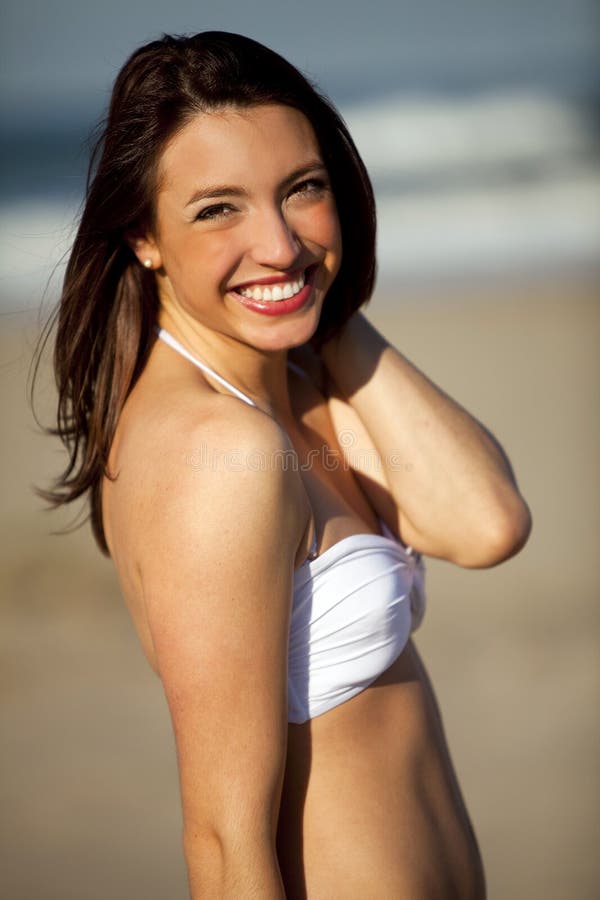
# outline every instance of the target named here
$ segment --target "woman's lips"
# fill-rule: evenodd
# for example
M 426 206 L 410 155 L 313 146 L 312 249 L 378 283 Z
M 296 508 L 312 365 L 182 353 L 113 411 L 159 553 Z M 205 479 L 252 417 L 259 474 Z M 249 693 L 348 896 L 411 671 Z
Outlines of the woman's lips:
M 239 293 L 239 288 L 229 292 L 236 300 L 247 308 L 262 314 L 270 316 L 278 316 L 288 314 L 298 310 L 306 304 L 312 292 L 313 284 L 313 276 L 318 266 L 311 266 L 305 270 L 305 283 L 303 288 L 292 297 L 279 300 L 256 300 L 250 297 L 246 297 Z M 254 284 L 282 284 L 281 280 L 270 279 L 251 283 Z

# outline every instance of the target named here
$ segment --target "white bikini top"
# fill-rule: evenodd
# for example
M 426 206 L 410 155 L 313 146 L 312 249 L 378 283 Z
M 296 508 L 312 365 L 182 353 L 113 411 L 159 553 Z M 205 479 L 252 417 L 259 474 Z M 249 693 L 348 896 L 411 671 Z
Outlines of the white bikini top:
M 379 520 L 384 534 L 354 534 L 342 539 L 318 555 L 315 533 L 307 559 L 294 571 L 293 596 L 288 654 L 288 722 L 299 724 L 326 712 L 364 690 L 391 665 L 404 649 L 412 631 L 419 627 L 425 611 L 424 568 L 421 556 L 398 540 L 384 522 Z M 254 401 L 189 352 L 167 331 L 159 328 L 158 337 L 249 405 L 258 406 Z M 289 360 L 287 364 L 305 378 L 306 374 Z

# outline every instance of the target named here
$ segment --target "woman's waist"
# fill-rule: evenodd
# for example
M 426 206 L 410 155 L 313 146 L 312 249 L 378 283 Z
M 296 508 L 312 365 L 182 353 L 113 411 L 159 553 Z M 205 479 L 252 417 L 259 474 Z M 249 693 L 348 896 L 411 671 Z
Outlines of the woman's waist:
M 453 770 L 426 675 L 420 671 L 418 656 L 411 641 L 402 656 L 368 689 L 333 710 L 302 725 L 289 726 L 288 755 L 280 818 L 280 845 L 290 847 L 294 821 L 301 820 L 305 865 L 316 875 L 321 871 L 323 847 L 328 846 L 329 868 L 345 858 L 347 867 L 338 873 L 351 886 L 353 878 L 359 880 L 367 864 L 376 871 L 387 870 L 386 881 L 379 886 L 381 896 L 391 896 L 389 884 L 405 891 L 394 896 L 455 896 L 449 885 L 462 885 L 456 896 L 482 897 L 483 878 L 477 845 Z M 434 872 L 419 868 L 424 858 L 437 859 Z M 433 879 L 430 894 L 427 887 L 429 877 Z M 357 860 L 357 841 L 362 849 Z

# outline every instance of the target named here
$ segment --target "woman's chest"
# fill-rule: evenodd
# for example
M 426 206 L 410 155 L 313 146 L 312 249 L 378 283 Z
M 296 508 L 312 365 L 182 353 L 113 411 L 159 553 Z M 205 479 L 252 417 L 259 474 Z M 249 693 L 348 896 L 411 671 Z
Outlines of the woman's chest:
M 379 533 L 379 524 L 372 506 L 356 478 L 347 450 L 354 438 L 350 432 L 338 435 L 332 421 L 328 401 L 314 389 L 310 387 L 293 397 L 295 417 L 293 421 L 282 423 L 296 452 L 299 471 L 313 515 L 316 529 L 321 547 L 328 546 L 350 534 L 368 532 Z

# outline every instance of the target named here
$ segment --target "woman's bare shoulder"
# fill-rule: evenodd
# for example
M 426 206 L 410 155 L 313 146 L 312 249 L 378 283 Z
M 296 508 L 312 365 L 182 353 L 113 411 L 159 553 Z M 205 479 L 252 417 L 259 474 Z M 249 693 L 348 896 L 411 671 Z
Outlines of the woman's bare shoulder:
M 191 484 L 201 484 L 203 490 L 214 484 L 217 490 L 225 490 L 227 484 L 240 485 L 247 480 L 260 482 L 266 488 L 267 483 L 284 481 L 289 491 L 299 479 L 297 455 L 284 429 L 268 414 L 229 395 L 216 394 L 199 404 L 181 402 L 164 418 L 157 429 L 156 446 L 152 461 L 152 481 L 163 489 L 167 488 L 171 492 L 190 491 Z M 296 494 L 293 489 L 290 496 L 291 502 Z
M 144 482 L 146 496 L 140 499 L 148 508 L 142 559 L 148 568 L 153 568 L 155 552 L 180 543 L 183 538 L 196 548 L 223 544 L 226 536 L 251 528 L 257 533 L 263 528 L 265 518 L 277 523 L 281 549 L 286 547 L 293 556 L 303 534 L 304 491 L 299 474 L 296 454 L 284 430 L 268 415 L 226 395 L 217 395 L 211 402 L 212 409 L 203 405 L 201 421 L 189 411 L 175 417 L 168 434 L 162 435 L 153 451 Z
M 153 545 L 160 546 L 164 539 L 166 523 L 175 515 L 180 518 L 180 528 L 194 528 L 200 510 L 215 506 L 220 527 L 225 527 L 244 498 L 263 493 L 265 497 L 278 494 L 292 525 L 298 524 L 297 544 L 301 540 L 308 516 L 305 494 L 300 476 L 297 455 L 286 433 L 271 416 L 233 397 L 208 390 L 199 396 L 196 390 L 183 388 L 172 395 L 138 398 L 125 411 L 110 458 L 110 468 L 114 481 L 105 480 L 104 511 L 108 532 L 117 533 L 140 563 Z
M 247 454 L 254 448 L 263 453 L 268 449 L 293 450 L 285 432 L 271 416 L 229 394 L 220 393 L 208 386 L 201 376 L 187 379 L 157 380 L 137 385 L 123 410 L 112 452 L 113 460 L 136 470 L 136 482 L 140 483 L 140 463 L 149 467 L 151 480 L 161 484 L 184 471 L 178 466 L 164 468 L 165 459 L 197 463 L 209 457 L 212 469 L 217 469 L 220 462 L 236 461 L 242 451 Z

